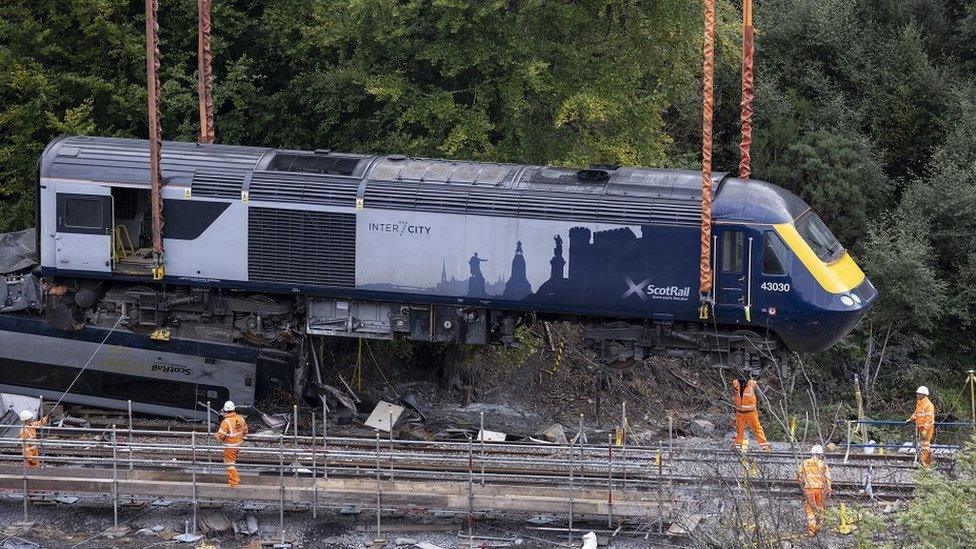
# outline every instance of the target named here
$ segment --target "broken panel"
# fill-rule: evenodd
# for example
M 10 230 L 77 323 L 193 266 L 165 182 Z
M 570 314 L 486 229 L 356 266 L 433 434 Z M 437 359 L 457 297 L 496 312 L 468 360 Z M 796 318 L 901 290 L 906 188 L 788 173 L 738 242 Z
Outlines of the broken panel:
M 310 300 L 308 306 L 307 333 L 313 335 L 356 337 L 362 337 L 376 339 L 392 339 L 392 328 L 394 321 L 390 318 L 397 316 L 391 314 L 391 305 L 383 304 L 334 300 Z

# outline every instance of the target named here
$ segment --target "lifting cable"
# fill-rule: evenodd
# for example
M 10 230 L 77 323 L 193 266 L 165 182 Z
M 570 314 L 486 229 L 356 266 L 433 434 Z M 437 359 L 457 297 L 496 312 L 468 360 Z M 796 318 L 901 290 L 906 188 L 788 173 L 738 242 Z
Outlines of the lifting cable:
M 700 319 L 708 319 L 713 283 L 713 276 L 711 266 L 712 185 L 712 146 L 713 100 L 714 49 L 715 17 L 715 0 L 704 0 L 703 116 L 701 198 L 701 213 L 700 296 L 701 300 Z
M 84 365 L 71 383 L 65 390 L 52 408 L 52 411 L 57 408 L 67 394 L 73 387 L 80 377 L 91 363 L 95 357 L 107 340 L 126 317 L 124 315 L 120 315 L 114 326 L 108 332 Z
M 750 147 L 752 140 L 752 123 L 754 91 L 753 67 L 754 61 L 754 31 L 752 23 L 752 0 L 743 0 L 743 26 L 742 49 L 742 87 L 741 110 L 741 130 L 739 179 L 749 179 L 751 174 L 751 166 Z

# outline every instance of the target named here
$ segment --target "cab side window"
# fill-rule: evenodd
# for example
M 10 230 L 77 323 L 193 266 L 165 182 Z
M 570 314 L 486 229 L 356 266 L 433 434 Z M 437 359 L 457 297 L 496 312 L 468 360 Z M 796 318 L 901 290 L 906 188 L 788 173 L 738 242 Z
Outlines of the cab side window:
M 100 200 L 96 198 L 67 198 L 64 203 L 64 211 L 63 222 L 66 227 L 73 228 L 79 228 L 96 229 L 101 227 L 102 219 L 102 205 Z
M 109 234 L 112 221 L 112 208 L 111 197 L 104 196 L 58 193 L 56 202 L 57 232 L 87 234 Z
M 727 231 L 722 234 L 721 249 L 721 268 L 723 272 L 736 273 L 740 273 L 743 271 L 744 257 L 743 243 L 744 239 L 743 233 L 739 231 Z
M 763 238 L 764 242 L 763 249 L 763 274 L 767 275 L 778 276 L 787 275 L 787 268 L 788 250 L 780 237 L 774 231 L 766 231 Z

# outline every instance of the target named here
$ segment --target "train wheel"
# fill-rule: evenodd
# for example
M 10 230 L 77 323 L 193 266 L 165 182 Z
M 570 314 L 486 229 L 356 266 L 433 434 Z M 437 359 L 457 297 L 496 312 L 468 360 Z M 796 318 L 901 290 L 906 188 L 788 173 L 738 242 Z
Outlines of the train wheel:
M 732 332 L 729 345 L 728 366 L 735 370 L 757 375 L 761 374 L 764 361 L 764 356 L 770 353 L 766 340 L 754 332 L 746 330 L 740 330 Z
M 278 336 L 277 332 L 270 334 L 265 330 L 260 319 L 261 315 L 253 313 L 244 318 L 244 325 L 241 331 L 243 337 L 251 344 L 257 346 L 264 346 L 275 340 Z M 274 299 L 268 296 L 260 294 L 253 294 L 246 300 L 257 305 L 275 305 L 278 303 Z
M 149 294 L 156 294 L 156 290 L 152 288 L 144 286 L 134 286 L 126 290 L 125 295 L 127 299 L 126 308 L 127 319 L 122 325 L 130 331 L 139 334 L 149 334 L 159 327 L 156 318 L 143 318 L 142 311 L 138 306 L 142 296 Z

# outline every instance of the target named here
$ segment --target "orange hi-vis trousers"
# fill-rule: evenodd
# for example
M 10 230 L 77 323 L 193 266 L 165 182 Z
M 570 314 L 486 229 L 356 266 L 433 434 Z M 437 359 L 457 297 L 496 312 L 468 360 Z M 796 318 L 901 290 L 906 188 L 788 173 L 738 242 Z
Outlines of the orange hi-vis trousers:
M 752 431 L 758 443 L 763 450 L 769 451 L 771 448 L 765 436 L 764 430 L 759 420 L 758 411 L 755 410 L 747 412 L 736 412 L 735 417 L 735 424 L 736 432 L 734 442 L 736 447 L 741 448 L 744 438 L 744 433 L 746 426 Z
M 240 483 L 240 477 L 236 467 L 236 461 L 240 448 L 238 447 L 225 447 L 223 451 L 223 461 L 225 465 L 227 473 L 227 482 L 230 487 L 237 487 Z
M 37 446 L 33 445 L 24 444 L 23 449 L 24 462 L 26 466 L 32 468 L 40 466 L 39 454 L 39 450 Z
M 929 466 L 932 462 L 932 453 L 931 444 L 934 437 L 934 425 L 923 425 L 921 426 L 917 426 L 917 434 L 920 451 L 919 456 L 919 462 L 924 466 Z
M 808 535 L 813 538 L 822 526 L 824 521 L 825 508 L 824 489 L 804 489 L 804 494 L 805 498 L 804 505 L 804 509 L 808 523 Z

